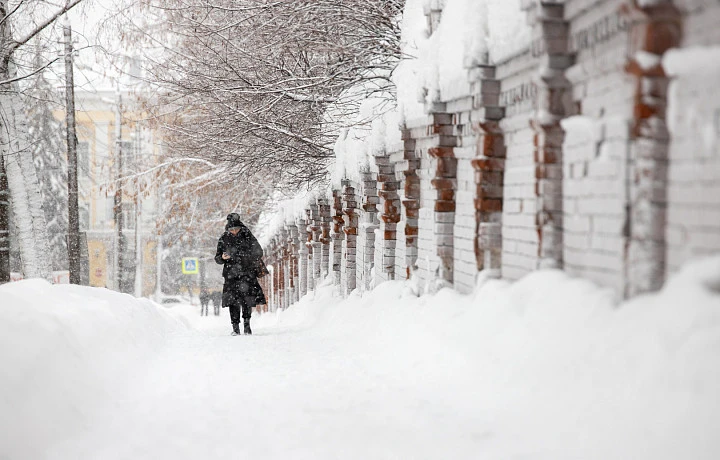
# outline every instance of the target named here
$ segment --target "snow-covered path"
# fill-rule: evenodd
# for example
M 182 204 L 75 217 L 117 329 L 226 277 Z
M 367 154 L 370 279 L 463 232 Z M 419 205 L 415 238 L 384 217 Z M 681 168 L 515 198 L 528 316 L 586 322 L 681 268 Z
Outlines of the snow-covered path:
M 435 366 L 427 366 L 428 362 L 408 362 L 369 336 L 364 343 L 357 343 L 357 336 L 323 334 L 311 329 L 262 325 L 262 318 L 255 318 L 255 336 L 228 336 L 227 312 L 220 318 L 201 318 L 196 322 L 204 331 L 175 334 L 131 384 L 106 405 L 100 406 L 91 430 L 58 447 L 49 458 L 151 459 L 246 458 L 323 459 L 466 458 L 481 445 L 488 429 L 473 402 L 456 395 L 468 395 L 467 379 L 457 380 L 458 370 L 468 364 L 450 359 Z
M 220 317 L 200 317 L 196 306 L 164 308 L 149 301 L 101 289 L 55 285 L 34 279 L 0 287 L 0 459 L 46 460 L 195 459 L 351 459 L 556 460 L 675 459 L 714 460 L 720 456 L 720 366 L 720 256 L 686 267 L 660 293 L 617 305 L 611 292 L 556 271 L 538 272 L 515 283 L 489 281 L 468 297 L 448 289 L 418 297 L 402 282 L 384 283 L 371 292 L 341 300 L 327 285 L 284 312 L 253 317 L 254 336 L 231 337 L 227 311 Z

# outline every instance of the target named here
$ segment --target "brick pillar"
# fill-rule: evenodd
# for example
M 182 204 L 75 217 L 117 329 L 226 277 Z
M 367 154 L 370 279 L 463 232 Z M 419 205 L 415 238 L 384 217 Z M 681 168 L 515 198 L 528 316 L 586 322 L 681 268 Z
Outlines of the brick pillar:
M 362 281 L 361 290 L 370 290 L 372 287 L 372 274 L 374 266 L 375 246 L 375 231 L 378 227 L 378 223 L 377 219 L 379 198 L 377 194 L 377 181 L 374 173 L 368 172 L 362 172 L 361 177 L 363 193 L 361 199 L 361 204 L 363 221 L 359 229 L 359 236 L 363 239 L 361 259 L 359 262 L 360 266 L 359 279 Z
M 311 292 L 314 288 L 315 285 L 314 280 L 314 266 L 315 254 L 312 246 L 315 244 L 315 232 L 313 231 L 314 225 L 313 212 L 312 207 L 309 203 L 305 211 L 306 215 L 306 224 L 307 222 L 306 231 L 307 239 L 306 246 L 308 251 L 307 274 L 307 293 Z
M 268 311 L 273 311 L 273 306 L 271 302 L 272 291 L 271 293 L 272 285 L 272 275 L 268 275 L 262 278 L 263 283 L 262 285 L 263 291 L 266 296 L 267 307 Z
M 390 280 L 395 280 L 395 254 L 397 235 L 397 225 L 400 220 L 401 205 L 399 193 L 400 182 L 395 175 L 395 166 L 388 154 L 375 155 L 375 162 L 378 168 L 378 195 L 381 201 L 380 222 L 381 237 L 380 246 L 381 259 L 376 261 L 379 265 L 376 269 Z
M 310 219 L 308 228 L 312 235 L 311 249 L 312 253 L 312 289 L 317 289 L 318 285 L 320 284 L 322 272 L 322 228 L 319 207 L 317 200 L 313 200 L 309 205 L 310 211 Z
M 502 221 L 505 161 L 506 153 L 504 138 L 499 122 L 504 116 L 504 109 L 499 104 L 500 82 L 495 77 L 495 66 L 480 65 L 470 70 L 473 95 L 473 108 L 476 112 L 478 120 L 473 126 L 477 139 L 476 157 L 471 163 L 475 171 L 476 192 L 475 197 L 476 226 L 475 247 L 477 270 L 485 270 L 493 277 L 500 277 L 502 250 Z
M 291 304 L 296 303 L 299 299 L 299 290 L 298 261 L 299 256 L 298 251 L 300 244 L 299 233 L 298 228 L 295 222 L 290 222 L 287 226 L 289 234 L 290 264 L 291 274 L 290 282 L 291 284 L 291 295 L 290 302 Z
M 331 216 L 333 224 L 331 236 L 333 244 L 332 259 L 333 282 L 336 287 L 338 293 L 342 293 L 341 282 L 342 247 L 344 238 L 343 225 L 342 195 L 340 190 L 333 190 L 333 202 L 331 212 Z
M 344 294 L 347 295 L 356 288 L 356 255 L 358 228 L 358 218 L 357 209 L 358 205 L 354 186 L 353 188 L 348 180 L 343 180 L 343 205 L 344 223 L 343 230 L 345 234 L 345 268 L 344 272 L 345 276 L 345 290 Z
M 268 275 L 263 277 L 261 281 L 261 285 L 264 293 L 266 297 L 268 307 L 272 312 L 272 306 L 271 302 L 272 294 L 271 290 L 272 288 L 272 275 Z M 273 265 L 273 259 L 271 254 L 269 250 L 269 243 L 264 249 L 263 259 L 267 265 Z
M 428 127 L 428 134 L 434 136 L 436 145 L 428 149 L 428 155 L 436 160 L 436 170 L 431 183 L 436 192 L 436 198 L 434 206 L 434 215 L 437 255 L 440 263 L 439 268 L 438 279 L 449 284 L 453 284 L 454 240 L 454 228 L 456 204 L 455 199 L 455 191 L 457 187 L 457 160 L 454 154 L 454 148 L 456 140 L 452 115 L 445 113 L 431 113 L 432 125 Z
M 271 307 L 270 302 L 270 292 L 268 289 L 268 284 L 267 280 L 267 276 L 260 280 L 260 284 L 262 289 L 266 296 L 267 301 L 266 308 L 266 312 Z
M 630 199 L 625 264 L 626 276 L 625 297 L 660 289 L 664 283 L 666 270 L 667 185 L 668 179 L 670 134 L 666 122 L 667 93 L 669 80 L 662 66 L 662 55 L 669 49 L 680 45 L 682 37 L 682 14 L 669 0 L 633 11 L 635 19 L 632 23 L 630 33 L 630 60 L 625 69 L 636 78 L 632 134 L 633 138 L 630 164 L 629 193 Z M 635 59 L 639 50 L 657 56 L 657 64 L 649 68 L 638 63 Z
M 271 302 L 272 296 L 273 282 L 273 278 L 274 274 L 272 273 L 264 277 L 266 284 L 263 288 L 265 293 L 268 304 L 272 310 L 273 306 Z M 269 240 L 264 249 L 264 257 L 265 263 L 274 267 L 274 259 L 271 246 L 272 242 L 273 241 Z
M 330 245 L 331 239 L 330 235 L 331 225 L 331 208 L 330 201 L 326 198 L 321 198 L 317 200 L 318 206 L 318 212 L 320 223 L 320 242 L 322 243 L 321 252 L 321 269 L 320 280 L 324 279 L 329 274 L 330 260 Z
M 283 263 L 281 243 L 277 234 L 273 239 L 273 244 L 276 263 L 276 270 L 275 289 L 274 293 L 275 299 L 275 303 L 278 308 L 283 308 L 284 284 L 284 268 Z
M 289 241 L 289 233 L 286 229 L 284 236 L 285 275 L 285 284 L 286 288 L 285 297 L 285 308 L 289 307 L 292 303 L 293 287 L 292 256 L 291 247 Z
M 421 190 L 420 179 L 417 172 L 420 167 L 420 160 L 415 150 L 416 142 L 411 136 L 409 128 L 402 128 L 401 133 L 403 144 L 404 169 L 403 173 L 405 177 L 404 193 L 405 198 L 402 202 L 404 212 L 405 220 L 406 268 L 406 278 L 409 279 L 411 275 L 417 268 L 418 246 L 418 234 L 420 199 L 420 194 Z
M 535 132 L 534 142 L 536 216 L 535 224 L 538 237 L 537 268 L 563 268 L 563 182 L 562 167 L 563 163 L 562 148 L 565 135 L 559 121 L 572 113 L 572 85 L 565 76 L 565 71 L 573 62 L 569 42 L 569 24 L 564 18 L 564 5 L 560 4 L 540 2 L 534 6 L 539 9 L 533 17 L 535 41 L 533 43 L 533 55 L 540 58 L 537 82 L 537 111 L 531 123 Z
M 275 253 L 277 254 L 278 280 L 278 294 L 277 299 L 278 307 L 285 309 L 285 292 L 287 287 L 285 279 L 285 242 L 282 236 L 282 228 L 275 235 L 273 239 L 275 242 Z
M 273 272 L 268 277 L 270 278 L 269 283 L 268 290 L 264 292 L 268 298 L 268 302 L 273 301 L 271 308 L 273 309 L 277 309 L 277 306 L 275 302 L 276 297 L 275 296 L 276 277 L 277 265 L 276 257 L 273 245 L 273 242 L 271 238 L 266 248 L 266 252 L 268 255 L 268 261 L 273 267 Z
M 298 259 L 299 296 L 300 298 L 307 294 L 308 290 L 308 255 L 309 253 L 307 243 L 308 239 L 307 224 L 306 219 L 301 218 L 296 220 L 296 224 L 298 229 Z
M 279 248 L 281 253 L 282 261 L 281 261 L 283 269 L 283 286 L 282 307 L 285 310 L 289 305 L 289 300 L 291 285 L 290 280 L 291 276 L 289 258 L 290 260 L 290 253 L 288 245 L 288 233 L 287 228 L 283 226 L 279 231 L 278 235 L 279 241 Z

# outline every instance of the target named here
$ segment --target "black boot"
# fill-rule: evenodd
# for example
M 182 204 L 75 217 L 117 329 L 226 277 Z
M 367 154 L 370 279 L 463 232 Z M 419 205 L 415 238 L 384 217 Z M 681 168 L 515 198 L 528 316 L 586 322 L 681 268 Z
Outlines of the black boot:
M 252 333 L 250 326 L 250 320 L 249 318 L 245 318 L 244 321 L 244 334 L 247 335 L 251 335 Z
M 239 323 L 232 323 L 233 331 L 232 335 L 240 335 Z

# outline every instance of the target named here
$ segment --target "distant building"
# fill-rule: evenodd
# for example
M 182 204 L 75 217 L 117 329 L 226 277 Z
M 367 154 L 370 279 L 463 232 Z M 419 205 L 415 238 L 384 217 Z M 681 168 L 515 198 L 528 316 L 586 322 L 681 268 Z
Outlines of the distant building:
M 139 105 L 131 92 L 102 91 L 90 92 L 77 90 L 76 95 L 76 111 L 78 146 L 79 215 L 80 232 L 87 232 L 89 260 L 89 282 L 91 286 L 104 287 L 134 294 L 135 272 L 138 258 L 141 263 L 142 276 L 141 295 L 149 295 L 154 292 L 156 284 L 156 235 L 157 198 L 150 179 L 141 173 L 156 163 L 160 146 L 156 133 L 143 119 L 143 114 L 135 108 Z M 117 230 L 115 221 L 114 198 L 119 177 L 128 178 L 121 183 L 123 188 L 122 201 L 123 231 L 125 246 L 123 263 L 125 268 L 123 287 L 118 285 L 116 276 Z M 137 207 L 136 200 L 138 178 L 144 193 Z M 118 171 L 118 151 L 122 151 L 122 171 Z M 57 119 L 64 119 L 64 111 L 55 112 Z M 119 141 L 117 134 L 118 114 L 121 128 Z M 140 255 L 136 251 L 136 240 L 141 244 Z

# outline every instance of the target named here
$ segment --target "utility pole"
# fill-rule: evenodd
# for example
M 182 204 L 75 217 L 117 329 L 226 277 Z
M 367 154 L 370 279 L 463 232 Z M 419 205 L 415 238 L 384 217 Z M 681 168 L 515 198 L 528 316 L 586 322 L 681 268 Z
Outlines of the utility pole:
M 142 235 L 141 220 L 142 216 L 141 209 L 142 202 L 140 178 L 139 175 L 136 179 L 136 189 L 135 194 L 136 198 L 135 209 L 135 285 L 135 297 L 142 297 L 143 276 L 142 255 Z M 142 148 L 142 131 L 139 122 L 136 122 L 135 149 L 135 166 L 139 166 L 140 155 Z
M 8 184 L 4 164 L 4 159 L 0 153 L 0 284 L 6 283 L 10 281 L 10 245 L 9 222 L 10 212 Z
M 124 284 L 124 265 L 123 261 L 124 257 L 125 247 L 123 236 L 123 221 L 122 198 L 123 191 L 122 187 L 123 161 L 122 126 L 121 112 L 122 98 L 118 83 L 117 94 L 117 101 L 115 105 L 116 111 L 116 174 L 114 204 L 114 219 L 116 227 L 116 238 L 114 264 L 116 287 L 118 291 L 123 292 Z
M 81 274 L 79 234 L 78 186 L 77 142 L 75 120 L 74 84 L 73 71 L 73 50 L 71 26 L 66 16 L 64 27 L 65 60 L 66 80 L 66 131 L 68 166 L 68 232 L 67 241 L 68 245 L 69 279 L 70 284 L 81 284 Z
M 162 288 L 161 284 L 162 278 L 162 232 L 158 225 L 157 233 L 156 254 L 156 284 L 155 297 L 157 302 L 161 302 L 162 298 Z M 160 192 L 157 196 L 161 196 Z

